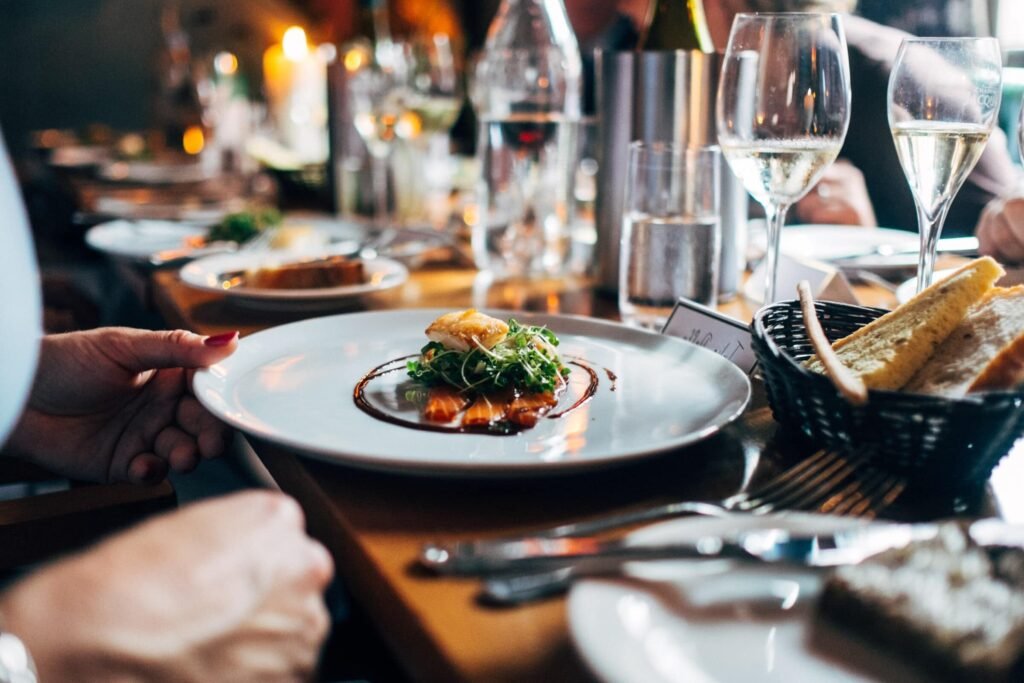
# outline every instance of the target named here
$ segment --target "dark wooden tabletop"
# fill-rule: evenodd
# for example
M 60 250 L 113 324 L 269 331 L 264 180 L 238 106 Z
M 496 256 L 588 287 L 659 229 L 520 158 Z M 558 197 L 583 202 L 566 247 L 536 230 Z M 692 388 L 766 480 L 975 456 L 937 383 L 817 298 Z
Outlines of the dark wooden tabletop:
M 333 552 L 338 569 L 406 669 L 418 680 L 457 681 L 573 681 L 591 678 L 570 644 L 563 598 L 512 609 L 497 609 L 479 604 L 476 580 L 431 577 L 416 566 L 417 553 L 425 542 L 510 534 L 659 501 L 721 498 L 737 492 L 753 480 L 767 478 L 808 454 L 807 447 L 781 438 L 758 385 L 746 415 L 719 434 L 696 445 L 612 469 L 568 476 L 494 480 L 433 478 L 371 472 L 305 458 L 274 444 L 257 441 L 252 445 L 282 489 L 296 497 L 307 512 L 311 531 Z M 417 271 L 401 289 L 363 301 L 358 308 L 441 307 L 456 309 L 473 305 L 614 317 L 615 303 L 595 293 L 585 280 L 489 285 L 467 269 Z M 175 273 L 166 271 L 153 274 L 155 301 L 168 323 L 208 334 L 237 329 L 245 334 L 302 317 L 298 314 L 268 314 L 235 307 L 219 295 L 200 292 L 182 285 Z M 892 306 L 891 294 L 880 289 L 858 288 L 865 304 Z M 751 308 L 741 299 L 723 307 L 728 313 L 749 320 Z M 1012 487 L 1013 475 L 1009 470 L 1004 487 Z

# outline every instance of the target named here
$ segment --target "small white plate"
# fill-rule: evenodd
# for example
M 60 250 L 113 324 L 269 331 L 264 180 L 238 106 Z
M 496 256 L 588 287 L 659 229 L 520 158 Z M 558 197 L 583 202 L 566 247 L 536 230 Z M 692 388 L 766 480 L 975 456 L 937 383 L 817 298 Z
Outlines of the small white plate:
M 561 340 L 559 351 L 566 358 L 581 358 L 597 372 L 598 387 L 591 400 L 562 418 L 541 420 L 534 428 L 509 436 L 421 431 L 381 421 L 361 411 L 354 403 L 353 390 L 362 377 L 383 363 L 418 353 L 427 340 L 423 331 L 443 310 L 396 310 L 321 317 L 277 327 L 244 338 L 234 355 L 194 376 L 195 395 L 215 415 L 243 431 L 326 460 L 367 468 L 449 476 L 513 476 L 563 473 L 603 467 L 681 447 L 711 435 L 740 414 L 750 397 L 750 381 L 736 366 L 715 353 L 681 340 L 589 318 L 490 311 L 497 317 L 548 326 Z M 416 419 L 416 408 L 404 399 L 406 390 L 416 387 L 400 370 L 381 377 L 367 396 L 406 419 Z M 583 369 L 571 365 L 569 396 L 581 394 L 591 380 Z
M 291 308 L 297 305 L 323 306 L 400 286 L 408 279 L 408 269 L 399 262 L 385 258 L 363 259 L 365 282 L 361 284 L 305 289 L 264 289 L 241 286 L 225 288 L 223 284 L 224 274 L 277 266 L 336 255 L 352 255 L 353 243 L 344 243 L 312 249 L 243 251 L 200 258 L 184 266 L 180 272 L 182 282 L 195 288 L 220 294 L 240 304 L 265 308 Z
M 1007 287 L 1024 284 L 1024 267 L 1010 268 L 1006 266 L 1006 275 L 1001 278 L 997 283 L 998 286 Z M 916 283 L 917 279 L 916 276 L 901 283 L 898 287 L 895 294 L 897 300 L 900 304 L 905 303 L 915 296 L 916 288 Z M 933 283 L 949 276 L 956 269 L 942 269 L 934 272 Z
M 919 246 L 917 235 L 906 231 L 883 228 L 868 228 L 844 225 L 807 224 L 783 227 L 780 243 L 780 252 L 800 258 L 827 261 L 850 258 L 862 254 L 856 261 L 857 269 L 874 271 L 911 266 L 917 262 L 916 250 Z M 751 233 L 751 249 L 758 258 L 765 251 L 765 232 Z M 874 255 L 880 247 L 891 247 L 898 251 L 913 250 L 912 254 L 905 258 L 901 257 Z
M 151 257 L 158 252 L 181 249 L 187 246 L 188 240 L 205 238 L 209 222 L 158 220 L 136 220 L 121 219 L 97 224 L 86 232 L 85 241 L 92 248 L 111 256 L 141 262 L 148 262 Z M 359 242 L 365 241 L 365 228 L 355 223 L 321 215 L 296 213 L 284 215 L 283 226 L 291 228 L 306 227 L 325 236 L 326 241 L 334 243 L 347 243 L 351 252 Z
M 160 251 L 183 248 L 189 238 L 203 238 L 207 232 L 205 228 L 192 224 L 169 221 L 145 220 L 134 221 L 128 220 L 116 220 L 95 225 L 86 232 L 85 241 L 92 248 L 111 256 L 137 261 L 147 261 L 152 254 Z
M 776 681 L 780 683 L 861 683 L 883 681 L 922 682 L 926 679 L 899 663 L 817 621 L 815 605 L 825 574 L 816 570 L 720 561 L 697 560 L 634 564 L 628 568 L 633 579 L 584 580 L 573 587 L 568 600 L 568 617 L 572 638 L 586 663 L 602 681 L 621 683 L 729 683 L 736 681 Z M 733 534 L 746 529 L 779 527 L 810 533 L 825 533 L 865 522 L 849 518 L 794 513 L 787 515 L 731 515 L 721 518 L 686 518 L 648 527 L 629 536 L 631 543 L 655 543 Z

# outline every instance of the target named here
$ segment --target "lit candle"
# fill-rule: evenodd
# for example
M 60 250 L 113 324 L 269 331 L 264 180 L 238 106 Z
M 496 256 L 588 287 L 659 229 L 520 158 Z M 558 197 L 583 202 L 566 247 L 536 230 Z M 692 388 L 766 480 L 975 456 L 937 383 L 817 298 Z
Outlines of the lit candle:
M 269 112 L 283 144 L 296 154 L 300 163 L 317 163 L 327 158 L 327 107 L 326 60 L 324 51 L 310 49 L 304 29 L 294 25 L 286 31 L 280 45 L 273 45 L 265 51 L 263 60 L 264 82 Z

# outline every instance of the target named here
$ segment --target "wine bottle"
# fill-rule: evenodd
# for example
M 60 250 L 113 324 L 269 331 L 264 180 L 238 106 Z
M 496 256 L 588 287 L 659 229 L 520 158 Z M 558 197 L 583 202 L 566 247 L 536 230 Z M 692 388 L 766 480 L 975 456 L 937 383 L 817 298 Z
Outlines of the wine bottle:
M 368 40 L 372 45 L 390 44 L 392 40 L 387 4 L 386 0 L 360 0 L 359 26 L 358 27 L 359 37 Z
M 706 19 L 702 0 L 652 0 L 646 23 L 638 45 L 638 49 L 647 51 L 666 50 L 697 50 L 707 53 L 713 52 L 714 48 Z

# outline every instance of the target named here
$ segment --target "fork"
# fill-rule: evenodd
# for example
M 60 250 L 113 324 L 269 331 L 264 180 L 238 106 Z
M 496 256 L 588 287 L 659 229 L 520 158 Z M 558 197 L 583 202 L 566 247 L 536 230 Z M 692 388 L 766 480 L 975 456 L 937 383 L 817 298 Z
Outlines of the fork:
M 515 605 L 561 593 L 568 589 L 574 580 L 592 576 L 613 575 L 621 572 L 627 559 L 613 557 L 579 561 L 542 571 L 494 576 L 485 580 L 480 597 L 486 603 L 497 605 Z M 871 519 L 881 510 L 891 505 L 906 487 L 905 479 L 884 473 L 874 468 L 870 468 L 861 472 L 862 476 L 831 492 L 816 509 L 820 512 Z
M 874 468 L 862 468 L 867 456 L 848 456 L 834 451 L 822 450 L 781 473 L 761 487 L 753 491 L 739 493 L 717 502 L 679 501 L 618 513 L 593 520 L 561 525 L 522 536 L 428 544 L 421 550 L 420 561 L 428 567 L 442 573 L 457 572 L 461 560 L 500 550 L 503 546 L 557 538 L 589 536 L 657 520 L 686 515 L 721 515 L 731 512 L 762 514 L 784 509 L 813 510 L 832 514 L 872 518 L 896 499 L 906 486 L 902 478 L 886 474 Z

